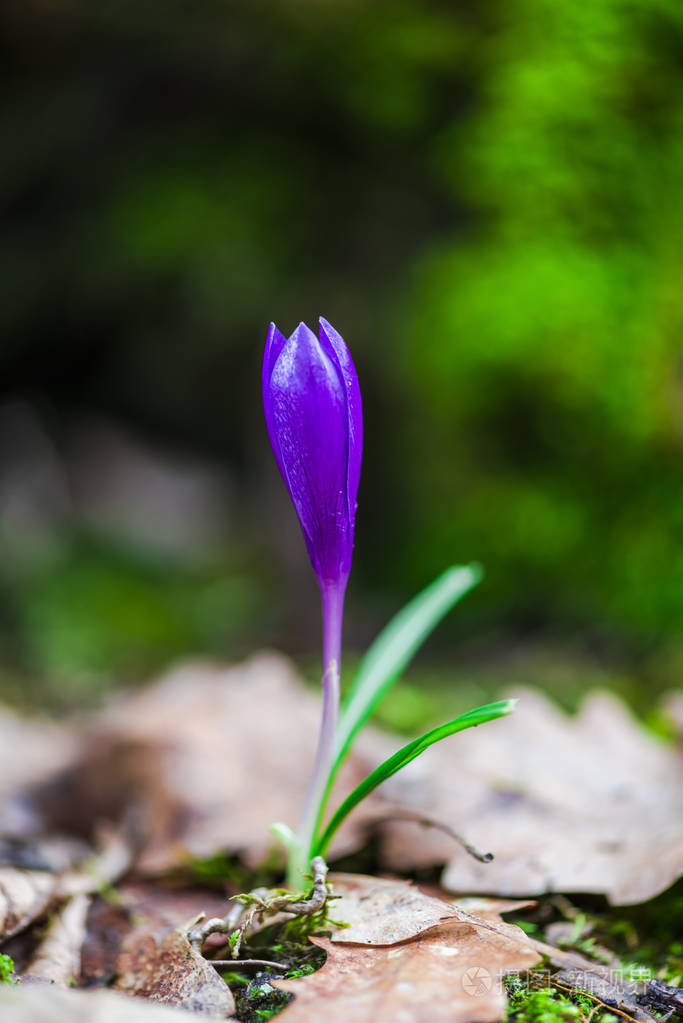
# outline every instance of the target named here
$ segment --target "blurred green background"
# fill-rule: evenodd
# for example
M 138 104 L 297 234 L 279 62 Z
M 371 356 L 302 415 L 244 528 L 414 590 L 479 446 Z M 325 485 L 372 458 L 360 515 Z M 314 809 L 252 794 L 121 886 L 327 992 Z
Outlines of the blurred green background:
M 354 354 L 365 399 L 366 443 L 346 637 L 351 661 L 393 611 L 448 564 L 478 559 L 488 574 L 431 641 L 392 715 L 398 727 L 442 690 L 463 699 L 523 680 L 543 684 L 569 703 L 594 682 L 616 685 L 646 714 L 683 667 L 683 346 L 683 7 L 679 0 L 388 0 L 146 0 L 9 0 L 3 6 L 1 36 L 0 275 L 0 690 L 7 699 L 63 705 L 88 700 L 115 683 L 131 684 L 185 653 L 237 658 L 264 644 L 284 648 L 317 672 L 318 603 L 303 544 L 268 447 L 260 409 L 260 358 L 269 320 L 286 332 L 322 313 L 342 332 Z

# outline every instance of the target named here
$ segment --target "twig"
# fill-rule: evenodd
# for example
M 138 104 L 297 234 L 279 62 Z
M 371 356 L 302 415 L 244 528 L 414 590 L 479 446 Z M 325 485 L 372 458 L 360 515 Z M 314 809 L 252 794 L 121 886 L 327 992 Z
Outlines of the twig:
M 268 960 L 254 959 L 218 959 L 214 960 L 208 960 L 213 966 L 230 966 L 234 968 L 247 967 L 261 967 L 274 968 L 280 970 L 286 971 L 290 968 L 287 965 Z
M 656 1009 L 662 1011 L 669 1010 L 669 1014 L 674 1013 L 683 1019 L 683 988 L 668 985 L 656 978 L 649 979 L 646 992 L 642 1000 Z
M 627 991 L 619 990 L 607 982 L 603 982 L 607 992 L 606 996 L 587 990 L 585 986 L 564 979 L 561 975 L 550 977 L 550 984 L 559 990 L 569 994 L 580 995 L 594 1002 L 597 1009 L 603 1008 L 609 1013 L 618 1015 L 625 1019 L 639 1023 L 649 1023 L 653 1018 L 649 1012 L 635 1004 L 633 994 Z M 589 973 L 584 976 L 590 977 Z
M 290 901 L 282 904 L 279 910 L 299 915 L 313 915 L 321 910 L 325 905 L 328 896 L 326 884 L 328 869 L 327 865 L 322 857 L 318 856 L 311 861 L 311 868 L 313 872 L 313 886 L 311 894 L 308 899 L 295 902 Z
M 293 916 L 310 916 L 322 911 L 328 898 L 326 880 L 328 869 L 323 857 L 316 857 L 310 862 L 313 875 L 313 885 L 310 897 L 298 900 L 289 893 L 272 892 L 264 888 L 258 888 L 247 894 L 235 897 L 235 904 L 224 918 L 212 918 L 204 922 L 200 916 L 188 930 L 188 939 L 193 948 L 200 954 L 205 941 L 213 933 L 230 934 L 230 951 L 234 961 L 238 961 L 239 952 L 244 935 L 249 931 L 255 919 L 262 922 L 264 916 L 270 917 L 283 913 Z
M 201 954 L 202 947 L 207 938 L 214 933 L 230 934 L 237 929 L 240 918 L 246 909 L 242 903 L 236 901 L 224 918 L 211 918 L 203 922 L 203 914 L 195 920 L 195 924 L 188 932 L 188 938 L 191 945 Z
M 487 863 L 493 861 L 494 857 L 492 853 L 481 853 L 461 835 L 450 826 L 445 823 L 426 816 L 418 812 L 397 810 L 397 811 L 375 818 L 368 822 L 371 827 L 379 824 L 403 820 L 415 823 L 425 828 L 431 828 L 443 832 L 460 844 L 467 853 L 480 862 Z

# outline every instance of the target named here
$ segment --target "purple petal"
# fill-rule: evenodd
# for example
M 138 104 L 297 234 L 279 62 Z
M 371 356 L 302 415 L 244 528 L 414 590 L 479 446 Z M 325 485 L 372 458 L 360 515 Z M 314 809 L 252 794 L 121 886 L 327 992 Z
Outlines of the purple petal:
M 325 350 L 313 333 L 302 323 L 278 350 L 264 394 L 264 404 L 269 408 L 272 424 L 273 447 L 281 455 L 278 462 L 300 520 L 313 566 L 321 579 L 335 579 L 350 563 L 350 526 L 347 495 L 349 451 L 346 387 L 337 363 Z
M 324 318 L 320 316 L 320 340 L 326 350 L 330 354 L 325 342 L 329 342 L 341 374 L 346 392 L 349 439 L 349 454 L 347 484 L 347 493 L 350 522 L 352 533 L 355 521 L 356 502 L 360 476 L 363 436 L 362 407 L 360 390 L 356 371 L 349 350 L 341 336 Z
M 272 411 L 272 405 L 269 388 L 271 375 L 276 361 L 286 342 L 286 338 L 277 328 L 274 323 L 270 323 L 264 353 L 262 372 L 262 390 L 264 413 L 268 435 L 278 467 L 282 476 L 286 479 L 278 442 L 273 422 Z

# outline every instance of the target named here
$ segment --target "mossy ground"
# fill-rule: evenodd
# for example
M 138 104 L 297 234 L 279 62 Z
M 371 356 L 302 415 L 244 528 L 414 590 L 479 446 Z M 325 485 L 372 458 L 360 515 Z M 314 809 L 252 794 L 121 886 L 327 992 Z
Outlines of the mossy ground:
M 512 975 L 505 980 L 505 987 L 508 998 L 508 1005 L 506 1019 L 509 1023 L 585 1023 L 589 1020 L 593 1023 L 618 1023 L 618 1017 L 605 1011 L 600 1011 L 594 1000 L 580 993 L 569 995 L 563 993 L 550 986 L 534 988 L 533 973 L 526 976 Z
M 278 979 L 293 979 L 314 972 L 324 964 L 326 956 L 322 950 L 308 941 L 308 934 L 329 934 L 332 921 L 328 914 L 335 904 L 331 899 L 327 906 L 319 913 L 268 926 L 243 943 L 240 952 L 241 959 L 264 959 L 284 965 L 286 970 L 264 968 L 256 971 L 241 968 L 237 959 L 234 969 L 223 968 L 221 975 L 231 988 L 236 1004 L 236 1018 L 243 1023 L 258 1023 L 276 1016 L 294 997 L 277 989 L 271 982 Z M 277 889 L 283 882 L 283 861 L 278 851 L 256 869 L 246 868 L 237 856 L 220 853 L 209 858 L 192 860 L 172 880 L 179 885 L 191 878 L 193 883 L 222 891 L 229 890 L 233 895 L 262 887 Z
M 507 917 L 533 936 L 575 951 L 597 962 L 618 963 L 623 976 L 637 979 L 657 978 L 670 985 L 679 986 L 683 983 L 683 936 L 680 929 L 683 918 L 683 881 L 646 904 L 628 907 L 612 907 L 600 896 L 548 896 L 539 898 L 535 907 Z M 273 979 L 301 977 L 323 966 L 325 954 L 306 940 L 317 922 L 297 920 L 265 929 L 242 947 L 242 957 L 265 958 L 287 965 L 287 971 L 264 970 L 254 974 L 235 970 L 222 972 L 235 997 L 239 1021 L 253 1023 L 276 1016 L 292 999 L 272 985 Z M 507 1019 L 511 1023 L 613 1023 L 619 1018 L 587 994 L 567 991 L 553 985 L 552 972 L 542 969 L 508 977 L 505 983 L 509 1001 Z M 241 881 L 246 889 L 254 882 L 280 883 L 272 866 L 252 876 L 232 858 L 217 857 L 194 865 L 193 875 L 210 886 Z M 371 838 L 363 849 L 344 860 L 332 864 L 332 868 L 364 873 L 381 873 L 377 843 Z M 557 940 L 547 932 L 551 925 L 560 923 L 567 925 L 565 935 Z M 413 880 L 437 883 L 438 871 L 425 871 Z M 318 921 L 318 933 L 325 930 L 324 921 Z
M 286 971 L 265 969 L 251 975 L 239 971 L 239 963 L 234 971 L 223 971 L 222 975 L 230 987 L 235 998 L 237 1019 L 244 1023 L 257 1023 L 275 1016 L 291 1001 L 293 996 L 277 989 L 271 981 L 278 979 L 294 979 L 314 972 L 324 964 L 326 957 L 323 951 L 309 942 L 305 935 L 290 926 L 300 921 L 292 921 L 287 924 L 276 925 L 261 932 L 242 947 L 242 957 L 247 958 L 265 958 L 288 966 Z
M 551 897 L 540 899 L 534 910 L 516 917 L 515 922 L 528 932 L 542 939 L 548 926 L 558 921 L 573 919 L 572 931 L 561 944 L 595 960 L 618 959 L 625 976 L 640 978 L 657 977 L 668 984 L 680 986 L 683 981 L 683 942 L 680 935 L 680 922 L 683 917 L 683 883 L 643 906 L 611 908 L 601 899 L 590 897 L 569 900 Z M 292 996 L 278 991 L 271 982 L 277 978 L 294 978 L 313 972 L 324 964 L 325 954 L 313 946 L 299 933 L 293 941 L 283 926 L 264 930 L 242 949 L 244 957 L 265 957 L 288 965 L 287 972 L 264 970 L 250 976 L 237 970 L 223 973 L 235 996 L 238 1019 L 244 1023 L 255 1023 L 276 1016 L 291 1000 Z M 566 991 L 555 985 L 547 970 L 540 970 L 506 977 L 505 986 L 508 997 L 507 1022 L 512 1023 L 615 1023 L 624 1017 L 614 1015 L 587 993 Z
M 560 896 L 551 896 L 540 899 L 534 909 L 508 918 L 536 937 L 547 939 L 546 930 L 551 924 L 563 921 L 572 923 L 568 935 L 556 942 L 560 947 L 575 950 L 587 957 L 602 962 L 618 960 L 622 973 L 635 979 L 657 978 L 670 985 L 679 986 L 683 983 L 683 934 L 680 929 L 683 918 L 683 880 L 648 903 L 627 907 L 610 907 L 603 898 L 595 896 L 574 896 L 570 899 Z
M 598 897 L 548 897 L 540 900 L 533 911 L 509 918 L 535 937 L 545 939 L 548 926 L 559 921 L 571 921 L 572 927 L 565 939 L 557 942 L 561 947 L 575 950 L 596 961 L 619 963 L 619 972 L 626 978 L 641 980 L 656 978 L 669 985 L 680 986 L 683 982 L 683 937 L 680 930 L 683 917 L 683 881 L 650 902 L 633 907 L 610 907 Z M 509 1001 L 506 1020 L 521 1023 L 616 1023 L 618 1017 L 606 1010 L 590 995 L 579 992 L 570 993 L 555 986 L 546 971 L 531 971 L 523 975 L 511 975 L 505 983 Z
M 533 911 L 526 910 L 513 919 L 527 931 L 543 940 L 550 924 L 568 920 L 573 924 L 562 944 L 598 960 L 605 956 L 618 959 L 625 972 L 655 977 L 677 987 L 683 983 L 683 884 L 678 885 L 642 906 L 612 908 L 600 897 L 582 896 L 541 898 Z M 270 983 L 276 977 L 294 978 L 312 972 L 323 964 L 325 955 L 307 941 L 305 934 L 286 934 L 281 931 L 260 932 L 257 944 L 246 943 L 241 953 L 244 957 L 265 958 L 284 963 L 288 970 L 251 972 L 227 971 L 223 974 L 236 997 L 238 1020 L 251 1023 L 276 1016 L 291 999 Z M 546 974 L 535 979 L 533 972 L 525 977 L 511 976 L 506 983 L 509 998 L 508 1019 L 520 1023 L 597 1023 L 609 1023 L 613 1017 L 587 996 L 563 992 L 552 987 Z M 422 668 L 409 676 L 384 704 L 381 723 L 398 731 L 415 734 L 461 708 L 453 705 L 454 680 L 436 669 L 431 673 Z M 220 855 L 191 862 L 176 880 L 180 885 L 189 881 L 232 894 L 261 886 L 271 887 L 282 882 L 282 857 L 264 864 L 258 872 L 247 870 L 236 855 Z M 464 708 L 497 696 L 502 682 L 516 681 L 513 672 L 500 673 L 483 668 L 464 679 L 456 691 Z M 589 678 L 590 684 L 598 683 L 616 689 L 640 715 L 645 725 L 666 740 L 671 725 L 656 716 L 634 697 L 634 687 L 607 674 Z M 365 847 L 346 860 L 331 864 L 332 868 L 373 874 L 383 870 L 376 840 L 370 837 Z M 548 685 L 546 662 L 540 662 L 546 687 L 571 710 L 579 700 L 579 688 L 568 688 L 566 673 L 558 674 L 554 685 Z M 13 963 L 9 957 L 0 955 L 0 984 L 13 982 Z M 438 872 L 416 875 L 416 880 L 438 881 Z M 584 673 L 576 672 L 581 691 L 588 684 Z

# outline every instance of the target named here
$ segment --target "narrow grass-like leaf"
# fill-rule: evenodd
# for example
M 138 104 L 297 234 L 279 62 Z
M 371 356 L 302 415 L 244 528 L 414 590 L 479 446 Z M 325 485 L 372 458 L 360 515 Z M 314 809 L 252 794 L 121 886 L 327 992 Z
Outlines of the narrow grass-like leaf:
M 422 753 L 431 745 L 450 735 L 474 726 L 482 724 L 508 714 L 513 710 L 516 700 L 510 699 L 492 703 L 472 710 L 408 743 L 375 769 L 350 794 L 344 801 L 333 816 L 312 850 L 312 855 L 325 855 L 333 836 L 343 821 L 353 809 L 377 787 Z
M 270 831 L 277 840 L 289 851 L 297 847 L 299 843 L 298 838 L 289 826 L 281 822 L 276 822 L 270 825 Z
M 329 798 L 339 770 L 357 734 L 370 717 L 379 703 L 400 676 L 429 634 L 457 602 L 482 579 L 483 570 L 477 563 L 466 566 L 455 566 L 446 570 L 397 613 L 375 640 L 365 655 L 343 706 L 337 731 L 334 761 L 318 806 L 314 834 L 319 834 Z
M 451 567 L 422 591 L 399 612 L 380 633 L 364 656 L 353 684 L 345 700 L 337 730 L 336 759 L 331 774 L 335 776 L 356 735 L 372 714 L 377 706 L 404 670 L 430 633 L 456 603 L 481 580 L 483 572 L 480 566 L 473 564 L 468 566 Z

